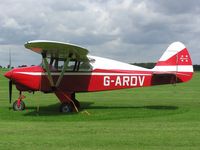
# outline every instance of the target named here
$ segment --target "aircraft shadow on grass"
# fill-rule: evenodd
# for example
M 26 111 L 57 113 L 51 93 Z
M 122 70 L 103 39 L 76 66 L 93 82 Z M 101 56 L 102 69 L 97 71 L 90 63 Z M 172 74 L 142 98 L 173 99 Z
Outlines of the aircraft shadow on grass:
M 148 109 L 163 110 L 175 110 L 179 108 L 176 106 L 171 106 L 157 105 L 150 105 L 148 106 L 93 106 L 86 108 L 89 109 Z
M 95 103 L 91 102 L 81 102 L 81 107 L 80 112 L 85 110 L 85 109 L 89 110 L 87 109 L 144 109 L 161 110 L 176 110 L 179 108 L 176 106 L 158 105 L 139 106 L 95 106 L 91 105 Z M 27 113 L 23 114 L 26 116 L 34 116 L 38 114 L 40 115 L 38 116 L 52 116 L 63 115 L 63 113 L 61 113 L 58 111 L 59 103 L 57 103 L 52 105 L 46 106 L 40 106 L 39 108 L 39 112 L 37 112 L 37 107 L 27 107 Z M 69 113 L 71 114 L 66 114 L 69 115 L 73 115 L 77 113 Z

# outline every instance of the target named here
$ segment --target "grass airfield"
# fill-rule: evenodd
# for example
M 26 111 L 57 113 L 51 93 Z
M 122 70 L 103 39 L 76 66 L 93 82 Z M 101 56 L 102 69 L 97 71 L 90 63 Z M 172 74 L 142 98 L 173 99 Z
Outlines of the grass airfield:
M 200 149 L 200 72 L 196 72 L 193 78 L 190 82 L 174 86 L 170 85 L 159 86 L 143 88 L 112 91 L 93 93 L 83 93 L 77 94 L 77 99 L 81 102 L 82 108 L 81 112 L 70 114 L 62 114 L 58 112 L 59 102 L 54 94 L 44 94 L 38 91 L 34 95 L 29 93 L 24 93 L 26 97 L 25 102 L 27 110 L 16 112 L 8 108 L 12 106 L 8 102 L 8 80 L 2 76 L 4 71 L 0 70 L 0 149 L 31 149 L 35 150 L 40 149 L 56 150 L 54 149 L 64 150 L 68 149 L 73 150 L 94 150 L 139 149 L 153 150 L 158 149 L 178 149 L 182 150 L 187 149 Z M 13 87 L 13 102 L 18 96 L 18 91 Z M 39 112 L 36 111 L 39 105 Z

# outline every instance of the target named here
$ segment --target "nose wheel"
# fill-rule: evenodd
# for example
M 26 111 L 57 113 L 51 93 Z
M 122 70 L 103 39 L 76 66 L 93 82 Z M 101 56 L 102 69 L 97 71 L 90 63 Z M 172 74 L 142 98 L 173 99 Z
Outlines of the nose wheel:
M 25 96 L 21 94 L 23 93 L 20 91 L 18 99 L 13 103 L 13 110 L 16 111 L 21 111 L 25 109 L 25 103 L 21 100 L 25 98 Z
M 16 111 L 21 111 L 25 109 L 25 103 L 21 100 L 16 100 L 13 104 L 13 110 Z

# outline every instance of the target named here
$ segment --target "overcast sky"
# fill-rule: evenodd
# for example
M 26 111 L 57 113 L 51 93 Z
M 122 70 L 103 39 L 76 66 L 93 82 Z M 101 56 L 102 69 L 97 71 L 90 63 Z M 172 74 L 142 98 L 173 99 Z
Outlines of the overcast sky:
M 11 50 L 12 56 L 12 65 L 33 64 L 39 64 L 41 61 L 41 56 L 26 49 L 23 46 L 26 41 L 42 39 L 49 40 L 54 40 L 73 43 L 88 48 L 90 54 L 114 59 L 126 62 L 156 62 L 171 42 L 178 41 L 183 42 L 190 51 L 194 64 L 200 64 L 200 1 L 198 0 L 181 0 L 177 1 L 173 0 L 102 0 L 29 0 L 0 0 L 0 65 L 6 66 L 8 63 L 9 49 Z

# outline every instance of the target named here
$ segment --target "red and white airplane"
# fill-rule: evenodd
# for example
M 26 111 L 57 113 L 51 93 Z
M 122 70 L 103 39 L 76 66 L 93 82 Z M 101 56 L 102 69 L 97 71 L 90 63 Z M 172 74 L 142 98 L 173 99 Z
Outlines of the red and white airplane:
M 25 98 L 21 92 L 27 91 L 31 92 L 40 91 L 47 93 L 55 93 L 61 103 L 60 110 L 62 112 L 70 112 L 74 111 L 78 112 L 80 105 L 75 97 L 75 93 L 80 92 L 87 92 L 111 90 L 130 88 L 134 88 L 158 85 L 167 84 L 171 84 L 185 82 L 191 79 L 193 74 L 193 68 L 191 58 L 187 49 L 181 42 L 175 42 L 170 45 L 159 60 L 153 69 L 148 69 L 109 59 L 88 55 L 88 49 L 75 45 L 67 43 L 53 41 L 40 40 L 30 41 L 25 44 L 25 47 L 33 51 L 42 55 L 42 61 L 41 65 L 37 66 L 18 68 L 13 69 L 4 75 L 9 79 L 9 99 L 11 104 L 12 88 L 12 84 L 15 84 L 17 89 L 19 90 L 19 98 L 13 104 L 13 110 L 25 110 L 25 103 L 21 100 Z

